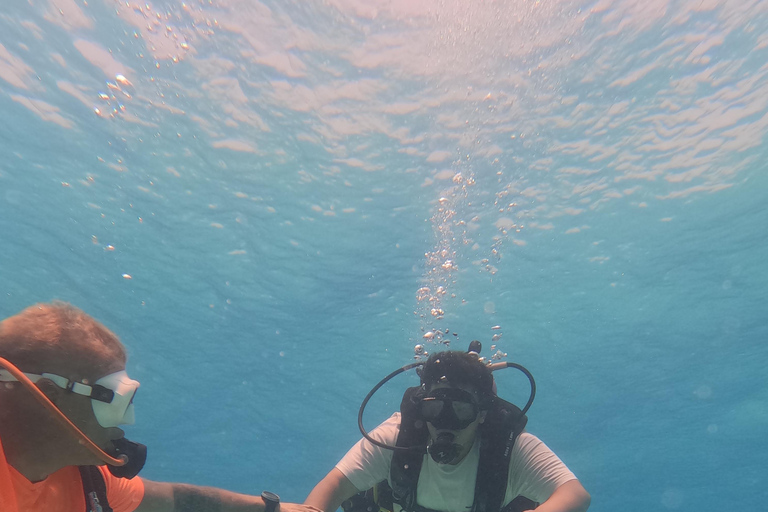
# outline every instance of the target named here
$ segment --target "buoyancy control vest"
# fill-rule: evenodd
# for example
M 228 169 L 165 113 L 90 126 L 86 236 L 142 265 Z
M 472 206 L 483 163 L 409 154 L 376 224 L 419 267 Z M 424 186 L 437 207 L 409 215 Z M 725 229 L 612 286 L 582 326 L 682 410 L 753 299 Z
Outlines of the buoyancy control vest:
M 473 504 L 471 512 L 514 512 L 534 509 L 538 504 L 520 495 L 502 509 L 502 505 L 506 494 L 510 458 L 515 441 L 526 425 L 527 418 L 518 407 L 498 397 L 494 397 L 485 419 L 478 429 L 480 440 L 480 452 Z M 429 436 L 426 424 L 419 416 L 419 402 L 423 396 L 422 387 L 407 388 L 401 403 L 401 420 L 396 447 L 424 447 L 424 450 L 399 450 L 394 452 L 390 468 L 390 485 L 384 481 L 371 490 L 363 492 L 342 504 L 345 512 L 379 512 L 383 510 L 393 510 L 393 503 L 397 504 L 406 512 L 437 512 L 418 505 L 416 493 L 419 476 Z

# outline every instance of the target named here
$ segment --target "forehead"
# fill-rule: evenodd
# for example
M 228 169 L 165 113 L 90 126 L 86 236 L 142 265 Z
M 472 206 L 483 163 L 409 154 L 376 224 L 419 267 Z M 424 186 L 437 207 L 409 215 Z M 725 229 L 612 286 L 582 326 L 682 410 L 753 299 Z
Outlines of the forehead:
M 440 381 L 434 384 L 427 389 L 430 391 L 441 389 L 459 389 L 467 392 L 471 394 L 477 399 L 477 391 L 475 387 L 470 385 L 462 384 L 453 385 L 446 380 L 444 381 Z
M 78 356 L 73 357 L 74 360 L 72 368 L 82 375 L 82 378 L 86 378 L 92 380 L 96 380 L 102 377 L 125 369 L 127 358 L 125 350 L 121 343 L 114 340 L 109 339 L 107 340 L 94 340 L 86 345 L 79 347 Z
M 61 375 L 73 380 L 80 381 L 86 380 L 90 382 L 94 382 L 103 377 L 124 370 L 126 366 L 126 360 L 124 356 L 118 355 L 90 354 L 90 357 L 66 358 L 59 361 L 57 365 Z
M 125 360 L 114 360 L 106 365 L 100 368 L 99 374 L 94 378 L 97 380 L 105 376 L 122 371 L 126 369 L 126 365 Z

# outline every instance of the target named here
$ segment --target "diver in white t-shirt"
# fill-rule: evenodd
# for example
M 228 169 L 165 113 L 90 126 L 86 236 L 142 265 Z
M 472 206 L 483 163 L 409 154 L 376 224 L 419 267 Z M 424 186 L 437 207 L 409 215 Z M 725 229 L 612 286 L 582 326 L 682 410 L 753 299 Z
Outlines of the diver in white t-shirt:
M 364 436 L 314 488 L 304 503 L 328 512 L 334 512 L 341 506 L 348 512 L 519 512 L 535 509 L 539 512 L 583 512 L 589 508 L 590 496 L 573 474 L 555 454 L 539 439 L 523 430 L 527 419 L 525 415 L 533 400 L 535 385 L 529 372 L 519 365 L 512 363 L 487 364 L 479 360 L 480 342 L 473 342 L 469 352 L 445 351 L 432 354 L 425 363 L 414 363 L 392 373 L 371 391 L 361 407 L 359 423 Z M 421 386 L 407 389 L 400 410 L 369 434 L 362 429 L 362 411 L 373 393 L 394 375 L 420 365 Z M 531 396 L 523 411 L 496 396 L 492 370 L 508 367 L 519 368 L 531 381 Z

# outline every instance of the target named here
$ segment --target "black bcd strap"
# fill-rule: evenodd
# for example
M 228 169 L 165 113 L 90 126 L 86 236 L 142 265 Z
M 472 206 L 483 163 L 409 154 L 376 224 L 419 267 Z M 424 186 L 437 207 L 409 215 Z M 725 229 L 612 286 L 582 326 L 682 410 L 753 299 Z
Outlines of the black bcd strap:
M 500 512 L 507 488 L 510 458 L 516 439 L 527 423 L 527 418 L 518 407 L 498 397 L 493 397 L 494 404 L 487 412 L 486 417 L 480 428 L 481 443 L 480 448 L 480 456 L 476 481 L 475 495 L 472 512 Z
M 501 512 L 523 512 L 532 510 L 536 509 L 539 504 L 523 496 L 518 496 L 514 499 L 501 510 Z
M 421 469 L 429 434 L 426 424 L 420 417 L 419 405 L 424 393 L 420 385 L 406 389 L 400 406 L 401 420 L 396 443 L 397 447 L 423 447 L 423 449 L 416 449 L 405 451 L 395 451 L 393 455 L 390 470 L 390 477 L 393 500 L 399 504 L 405 510 L 409 512 L 416 508 L 416 487 Z
M 84 512 L 113 512 L 113 510 L 109 505 L 107 498 L 106 484 L 104 480 L 103 476 L 97 466 L 79 466 L 83 487 L 86 507 Z

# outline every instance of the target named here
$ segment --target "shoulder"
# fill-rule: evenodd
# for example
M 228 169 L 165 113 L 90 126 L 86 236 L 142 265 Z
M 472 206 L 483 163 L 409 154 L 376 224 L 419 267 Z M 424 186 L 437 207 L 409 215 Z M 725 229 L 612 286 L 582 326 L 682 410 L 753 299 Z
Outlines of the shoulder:
M 506 500 L 509 501 L 519 495 L 523 495 L 535 501 L 540 502 L 546 501 L 560 485 L 576 478 L 563 462 L 547 445 L 534 435 L 524 432 L 516 440 L 510 463 L 508 484 Z
M 375 445 L 364 438 L 356 443 L 337 464 L 336 468 L 359 490 L 367 490 L 377 483 L 387 478 L 393 452 Z M 400 419 L 399 413 L 395 413 L 388 419 L 373 430 L 369 434 L 372 439 L 388 445 L 394 445 L 399 431 Z
M 532 476 L 538 478 L 553 479 L 560 483 L 575 477 L 555 453 L 543 442 L 537 437 L 524 431 L 518 438 L 513 449 L 512 458 L 510 466 L 510 477 L 514 474 Z
M 518 437 L 515 443 L 514 452 L 529 454 L 540 452 L 551 452 L 544 442 L 534 435 L 527 432 L 522 432 Z
M 104 480 L 107 492 L 107 498 L 112 509 L 116 512 L 132 512 L 139 506 L 143 499 L 145 490 L 143 480 L 138 476 L 131 479 L 119 478 L 111 474 L 106 466 L 99 466 L 99 470 Z
M 374 444 L 365 438 L 362 438 L 351 448 L 337 466 L 345 475 L 351 467 L 361 468 L 373 463 L 383 463 L 388 464 L 392 457 L 392 451 L 383 448 Z M 400 413 L 395 413 L 368 434 L 370 438 L 380 443 L 387 445 L 395 445 L 398 436 L 400 425 Z
M 400 427 L 401 416 L 399 412 L 395 412 L 395 413 L 369 433 L 372 438 L 380 442 L 387 444 L 395 444 Z

